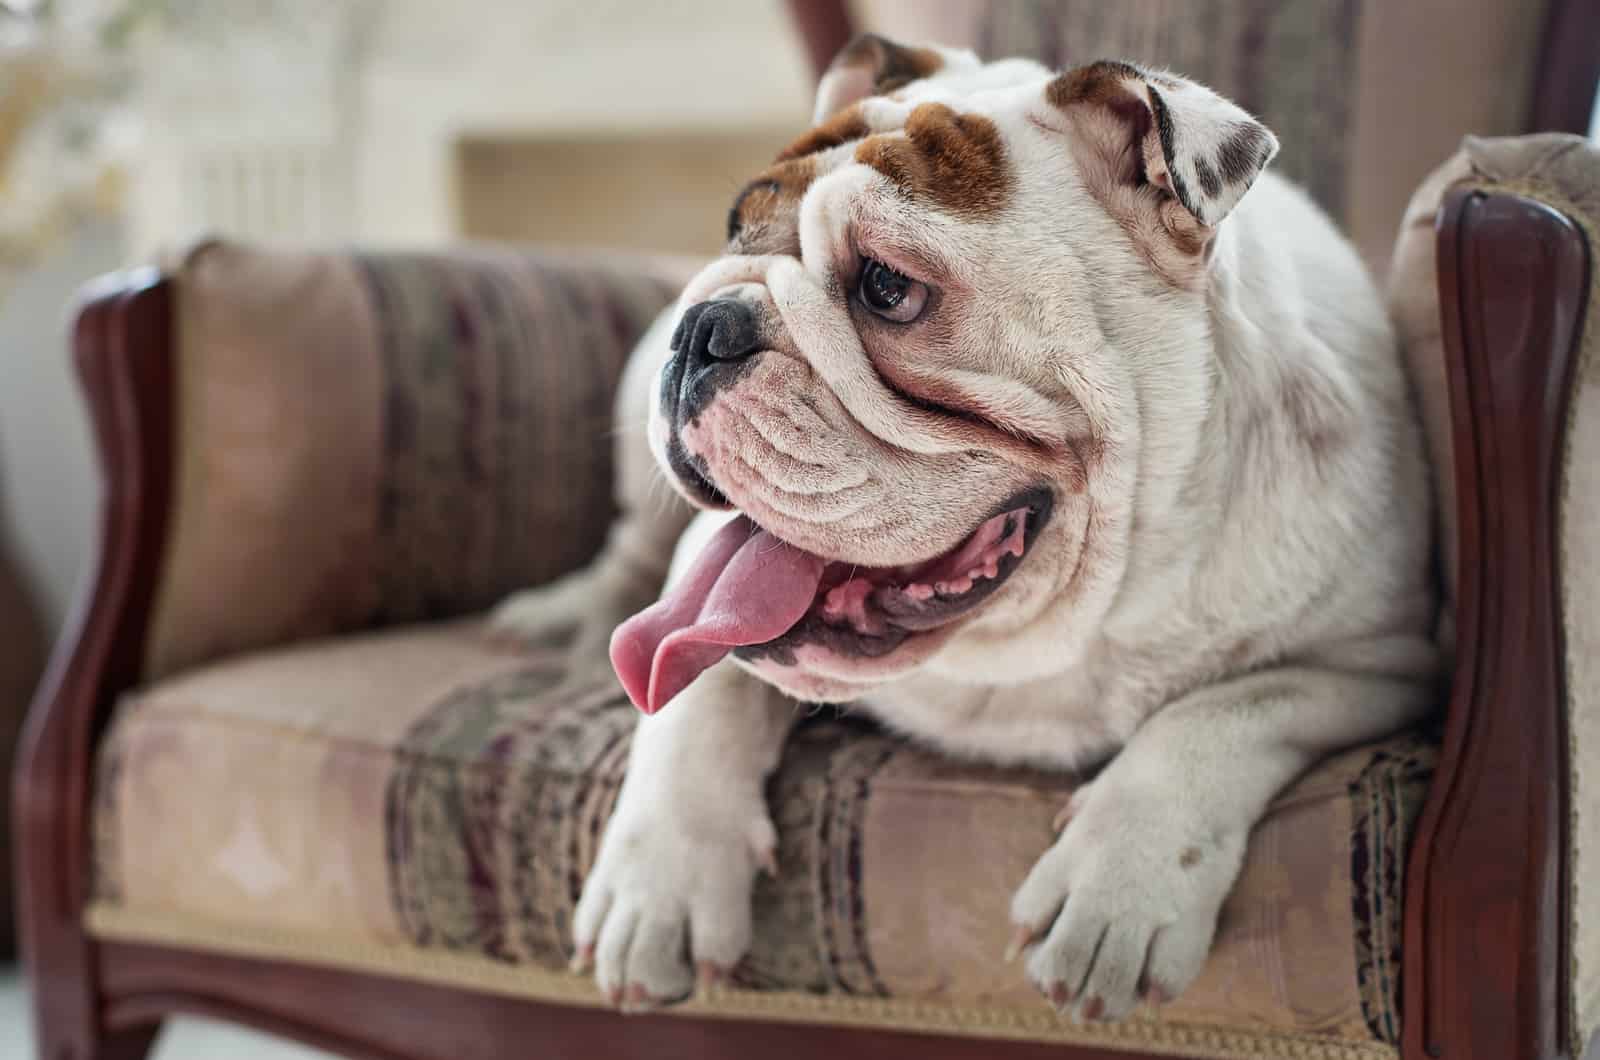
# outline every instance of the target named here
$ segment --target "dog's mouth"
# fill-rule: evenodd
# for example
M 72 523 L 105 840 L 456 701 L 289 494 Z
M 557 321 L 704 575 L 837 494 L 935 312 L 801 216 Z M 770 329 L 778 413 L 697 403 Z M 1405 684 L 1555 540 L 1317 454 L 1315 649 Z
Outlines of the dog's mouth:
M 787 543 L 741 515 L 718 532 L 677 585 L 654 605 L 620 625 L 611 639 L 612 664 L 634 704 L 643 712 L 654 714 L 703 672 L 732 651 L 747 659 L 769 658 L 789 664 L 797 647 L 812 643 L 839 655 L 883 657 L 912 637 L 947 627 L 972 613 L 1001 587 L 1022 561 L 1051 514 L 1052 494 L 1040 486 L 1012 497 L 952 549 L 916 564 L 878 568 L 832 561 Z

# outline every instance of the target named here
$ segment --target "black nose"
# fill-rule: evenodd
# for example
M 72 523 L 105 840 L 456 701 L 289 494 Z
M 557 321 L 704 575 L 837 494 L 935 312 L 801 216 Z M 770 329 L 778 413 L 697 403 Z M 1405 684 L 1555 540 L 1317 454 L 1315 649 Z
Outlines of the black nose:
M 738 361 L 757 351 L 759 347 L 757 320 L 754 310 L 742 300 L 724 298 L 699 303 L 686 310 L 671 339 L 671 348 L 681 353 L 690 365 L 721 361 Z

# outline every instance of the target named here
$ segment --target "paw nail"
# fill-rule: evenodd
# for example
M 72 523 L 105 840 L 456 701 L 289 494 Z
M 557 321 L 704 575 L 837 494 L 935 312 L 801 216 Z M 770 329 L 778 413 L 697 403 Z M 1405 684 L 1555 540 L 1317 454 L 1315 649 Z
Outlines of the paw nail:
M 763 872 L 772 879 L 777 879 L 779 875 L 779 865 L 776 850 L 770 847 L 762 855 L 760 864 Z
M 627 988 L 622 1007 L 623 1011 L 629 1014 L 647 1012 L 652 1006 L 652 999 L 643 986 L 639 984 L 632 984 Z
M 1164 1005 L 1173 1000 L 1171 993 L 1159 983 L 1149 983 L 1143 992 L 1146 1000 L 1156 1006 Z
M 582 973 L 588 971 L 591 966 L 594 953 L 593 945 L 579 947 L 573 955 L 569 963 L 569 970 L 574 973 Z
M 1098 1020 L 1103 1016 L 1105 1007 L 1102 999 L 1098 997 L 1091 997 L 1083 1004 L 1083 1019 L 1092 1021 Z
M 1056 981 L 1049 986 L 1049 1000 L 1059 1010 L 1071 1001 L 1073 996 L 1071 991 L 1063 981 Z
M 1004 958 L 1005 963 L 1012 963 L 1020 956 L 1023 950 L 1034 937 L 1034 933 L 1028 928 L 1024 926 L 1018 926 L 1014 931 L 1005 951 Z
M 1068 803 L 1059 810 L 1053 819 L 1052 824 L 1052 830 L 1057 833 L 1062 832 L 1070 822 L 1074 814 L 1072 804 Z
M 697 966 L 697 976 L 698 984 L 701 989 L 713 989 L 723 984 L 727 977 L 728 972 L 711 961 L 700 961 Z

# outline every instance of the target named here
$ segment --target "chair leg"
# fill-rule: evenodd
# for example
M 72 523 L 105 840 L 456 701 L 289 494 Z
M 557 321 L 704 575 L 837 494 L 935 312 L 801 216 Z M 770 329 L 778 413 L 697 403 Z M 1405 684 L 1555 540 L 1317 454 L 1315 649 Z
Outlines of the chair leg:
M 146 1060 L 160 1031 L 160 1024 L 109 1032 L 91 1028 L 51 1026 L 42 1022 L 36 1029 L 36 1060 Z
M 101 1038 L 99 1055 L 93 1060 L 144 1060 L 151 1051 L 161 1029 L 161 1023 L 123 1031 Z

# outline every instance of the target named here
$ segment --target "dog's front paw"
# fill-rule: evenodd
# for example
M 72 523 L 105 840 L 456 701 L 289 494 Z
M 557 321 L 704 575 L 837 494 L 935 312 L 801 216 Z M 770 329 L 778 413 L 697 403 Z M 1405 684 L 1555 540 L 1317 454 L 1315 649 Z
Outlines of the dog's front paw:
M 638 580 L 603 557 L 593 565 L 574 571 L 544 586 L 519 592 L 502 601 L 488 616 L 488 635 L 496 642 L 512 648 L 562 644 L 575 663 L 603 665 L 607 662 L 610 635 L 618 624 L 646 606 L 653 599 L 657 586 L 638 584 Z
M 598 988 L 625 1011 L 639 1011 L 687 999 L 698 980 L 703 987 L 723 981 L 749 948 L 751 933 L 751 893 L 757 869 L 776 874 L 776 836 L 764 806 L 740 806 L 735 799 L 720 807 L 674 805 L 673 801 L 644 800 L 620 807 L 606 831 L 598 858 L 584 888 L 574 919 L 574 971 L 594 970 Z
M 1218 835 L 1168 798 L 1120 790 L 1101 781 L 1073 805 L 1063 833 L 1032 870 L 1012 899 L 1013 952 L 1027 946 L 1026 971 L 1031 982 L 1059 1011 L 1080 1021 L 1121 1019 L 1143 999 L 1159 1004 L 1176 997 L 1197 977 L 1208 955 L 1220 907 L 1239 871 L 1245 836 Z

